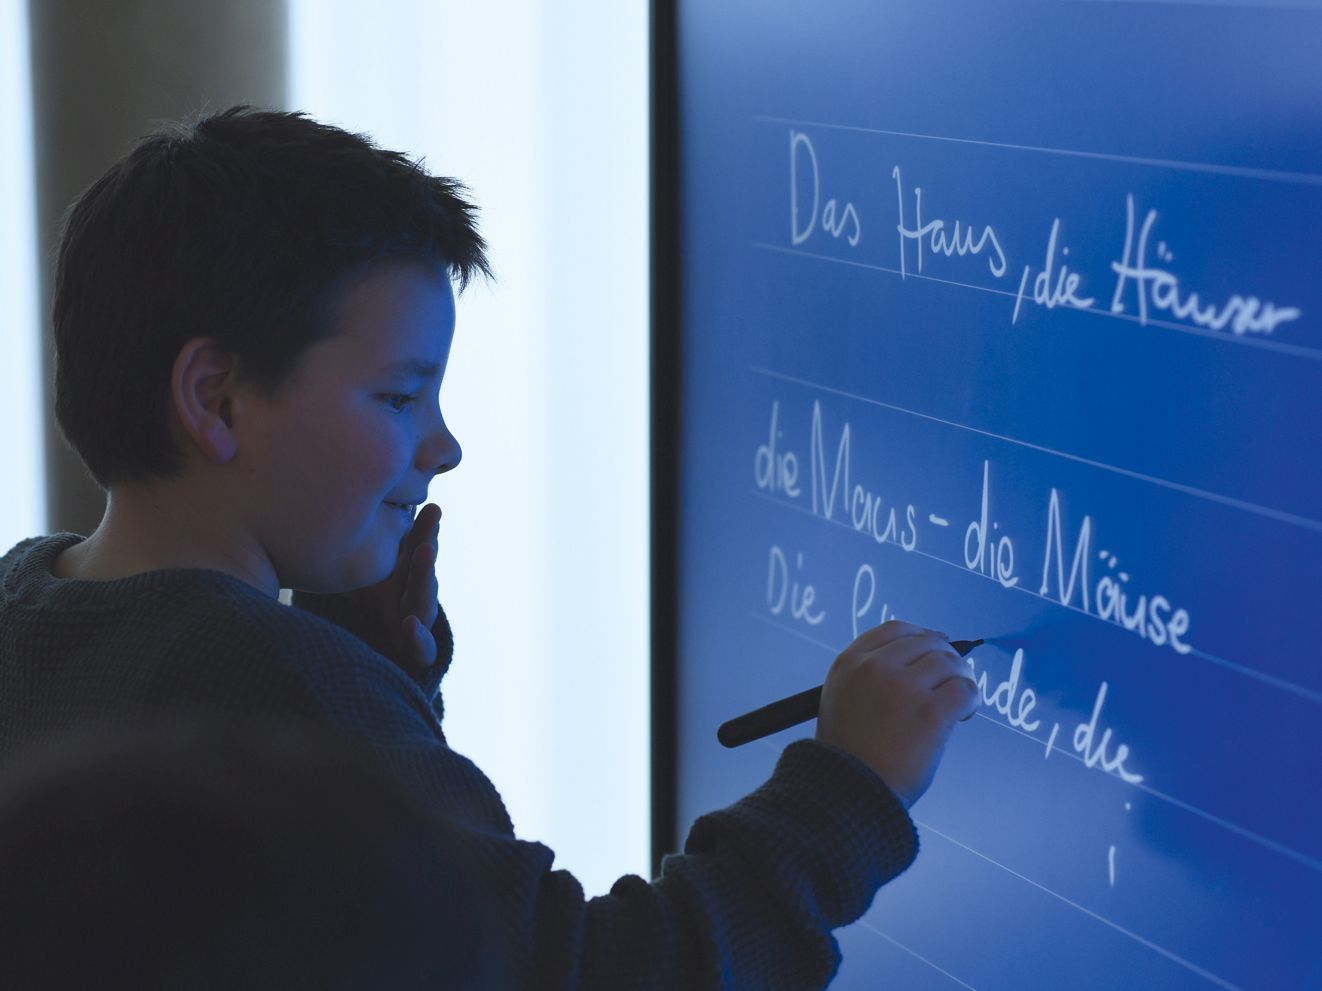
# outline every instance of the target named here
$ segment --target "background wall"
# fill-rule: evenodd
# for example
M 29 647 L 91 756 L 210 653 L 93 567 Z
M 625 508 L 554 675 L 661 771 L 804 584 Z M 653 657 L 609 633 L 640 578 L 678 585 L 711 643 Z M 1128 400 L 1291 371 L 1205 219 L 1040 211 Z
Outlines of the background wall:
M 49 315 L 59 226 L 67 205 L 162 119 L 177 118 L 199 108 L 219 108 L 233 103 L 280 104 L 287 92 L 288 15 L 281 0 L 231 0 L 222 6 L 195 0 L 171 3 L 164 0 L 61 0 L 57 3 L 30 0 L 27 6 L 32 108 L 31 134 L 39 259 L 39 295 L 44 335 L 43 376 L 49 393 L 56 371 Z M 105 499 L 78 457 L 64 443 L 53 416 L 53 400 L 45 404 L 46 498 L 50 528 L 88 534 L 100 523 Z
M 432 484 L 431 496 L 443 509 L 437 577 L 456 635 L 455 663 L 445 685 L 449 742 L 481 765 L 501 791 L 521 837 L 545 841 L 592 894 L 604 893 L 619 874 L 648 872 L 648 505 L 646 5 L 574 0 L 552 6 L 524 0 L 471 4 L 391 0 L 373 5 L 293 0 L 288 4 L 288 86 L 284 106 L 371 136 L 380 146 L 424 158 L 428 170 L 465 180 L 479 206 L 497 280 L 470 287 L 459 303 L 458 327 L 442 398 L 448 422 L 465 448 L 462 468 Z M 0 51 L 0 140 L 15 142 L 0 167 L 0 244 L 6 263 L 0 281 L 6 327 L 0 364 L 5 461 L 20 464 L 19 482 L 0 516 L 0 543 L 62 528 L 88 533 L 100 517 L 99 492 L 83 492 L 66 511 L 65 489 L 80 482 L 51 471 L 62 452 L 47 445 L 47 492 L 37 457 L 52 397 L 39 395 L 36 357 L 48 300 L 36 305 L 33 217 L 31 135 L 50 144 L 53 129 L 29 118 L 25 71 L 7 49 Z M 192 49 L 196 18 L 225 16 L 215 4 L 153 0 L 118 7 L 99 32 L 97 57 L 131 76 L 96 96 L 132 119 L 134 135 L 152 130 L 148 116 L 173 116 L 203 105 L 218 109 L 240 99 L 279 104 L 196 81 L 195 60 L 221 64 L 242 79 L 253 53 L 234 31 L 220 51 Z M 85 179 L 42 200 L 36 228 L 54 231 L 62 206 L 128 147 L 99 144 Z M 36 45 L 35 76 L 74 85 L 70 40 L 50 41 Z M 0 0 L 4 44 L 25 55 L 24 3 Z M 61 141 L 87 152 L 76 114 L 61 127 Z M 128 99 L 157 99 L 165 109 L 147 115 Z M 133 67 L 147 64 L 150 78 L 131 78 Z M 53 359 L 48 356 L 44 382 L 53 383 Z
M 40 424 L 43 401 L 35 230 L 35 196 L 31 138 L 32 130 L 27 8 L 22 0 L 0 0 L 0 454 L 12 483 L 0 487 L 0 547 L 7 549 L 20 539 L 44 530 L 46 492 L 42 438 Z

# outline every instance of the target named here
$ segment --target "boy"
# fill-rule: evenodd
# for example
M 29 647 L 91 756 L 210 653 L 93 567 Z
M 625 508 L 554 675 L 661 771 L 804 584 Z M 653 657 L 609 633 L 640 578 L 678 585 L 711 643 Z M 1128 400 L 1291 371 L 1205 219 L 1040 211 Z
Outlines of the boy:
M 629 875 L 591 901 L 542 844 L 518 841 L 496 790 L 474 765 L 445 746 L 439 684 L 453 653 L 450 627 L 438 602 L 434 568 L 439 510 L 429 503 L 413 518 L 433 476 L 455 468 L 462 454 L 436 403 L 455 325 L 453 288 L 488 269 L 463 188 L 355 135 L 291 114 L 237 108 L 150 136 L 82 195 L 65 220 L 56 283 L 57 419 L 109 499 L 104 518 L 93 535 L 59 534 L 22 541 L 0 561 L 0 753 L 87 721 L 118 722 L 197 711 L 224 712 L 237 723 L 258 717 L 317 722 L 372 748 L 412 792 L 455 821 L 466 859 L 484 876 L 499 908 L 494 934 L 523 985 L 553 988 L 821 988 L 836 973 L 840 953 L 830 931 L 861 916 L 878 888 L 912 862 L 918 841 L 906 808 L 927 788 L 953 722 L 973 714 L 977 698 L 965 665 L 942 635 L 895 621 L 864 633 L 833 664 L 824 690 L 816 738 L 788 746 L 769 780 L 745 799 L 700 819 L 653 884 Z M 291 608 L 278 602 L 281 587 L 294 589 Z

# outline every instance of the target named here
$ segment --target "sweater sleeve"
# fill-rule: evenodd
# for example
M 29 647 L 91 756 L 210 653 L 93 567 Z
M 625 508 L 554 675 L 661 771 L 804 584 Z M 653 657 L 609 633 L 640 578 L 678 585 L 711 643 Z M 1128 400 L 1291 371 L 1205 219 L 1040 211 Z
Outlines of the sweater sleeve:
M 688 884 L 710 931 L 721 931 L 721 941 L 712 943 L 712 967 L 739 978 L 720 987 L 824 988 L 839 968 L 840 952 L 830 930 L 852 923 L 867 911 L 878 889 L 910 866 L 918 852 L 917 832 L 901 802 L 872 769 L 849 753 L 813 740 L 800 740 L 785 748 L 770 779 L 753 793 L 725 809 L 704 815 L 692 826 L 682 855 L 665 858 L 661 878 Z M 739 921 L 736 926 L 718 926 L 717 920 L 728 915 Z
M 553 853 L 543 845 L 481 830 L 461 831 L 464 857 L 489 881 L 497 910 L 498 945 L 507 948 L 521 987 L 563 991 L 695 991 L 774 988 L 789 991 L 825 988 L 838 969 L 841 955 L 830 930 L 856 920 L 866 911 L 879 887 L 908 867 L 917 853 L 917 834 L 903 806 L 870 768 L 843 752 L 808 739 L 788 746 L 767 782 L 734 804 L 697 820 L 681 853 L 665 858 L 660 877 L 651 883 L 631 874 L 618 880 L 607 895 L 588 900 L 571 874 L 552 869 Z

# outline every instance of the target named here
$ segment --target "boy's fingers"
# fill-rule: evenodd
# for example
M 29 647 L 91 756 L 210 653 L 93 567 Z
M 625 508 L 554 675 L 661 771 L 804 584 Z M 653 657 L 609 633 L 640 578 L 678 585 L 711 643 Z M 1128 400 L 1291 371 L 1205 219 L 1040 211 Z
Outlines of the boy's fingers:
M 430 543 L 424 545 L 419 559 L 419 585 L 418 589 L 420 604 L 424 609 L 434 608 L 438 590 L 435 568 L 436 558 L 436 548 L 434 544 Z
M 943 632 L 919 626 L 915 624 L 893 619 L 865 631 L 857 637 L 851 646 L 862 651 L 869 651 L 877 649 L 896 639 L 908 636 L 929 635 L 938 637 L 949 643 L 949 636 Z
M 966 722 L 975 714 L 981 701 L 981 693 L 973 679 L 965 673 L 952 676 L 934 687 L 933 693 L 945 708 L 951 721 Z
M 949 649 L 947 643 L 929 632 L 923 631 L 916 634 L 900 637 L 890 641 L 882 647 L 868 652 L 866 656 L 880 659 L 884 656 L 884 663 L 892 667 L 910 666 L 928 652 L 939 651 L 943 648 Z M 953 649 L 949 652 L 954 656 Z
M 435 530 L 439 522 L 441 511 L 435 504 L 427 503 L 419 510 L 414 522 L 414 531 L 419 541 L 427 539 Z
M 927 631 L 913 624 L 896 620 L 892 620 L 868 630 L 859 635 L 850 646 L 860 652 L 865 652 L 877 649 L 900 637 L 921 635 Z
M 924 684 L 933 689 L 939 686 L 949 679 L 956 677 L 967 677 L 967 667 L 963 660 L 951 649 L 928 649 L 908 665 Z
M 425 593 L 428 580 L 428 568 L 427 559 L 430 552 L 425 544 L 414 548 L 411 556 L 404 586 L 399 602 L 399 609 L 406 614 L 421 614 L 426 604 Z
M 427 504 L 419 510 L 401 543 L 402 556 L 406 556 L 428 540 L 435 527 L 435 521 L 429 522 L 431 514 L 432 504 Z
M 401 623 L 402 642 L 399 646 L 405 666 L 427 667 L 435 660 L 437 649 L 435 640 L 426 624 L 415 614 L 409 613 Z
M 437 547 L 437 539 L 440 517 L 440 508 L 428 503 L 419 513 L 407 538 L 408 552 L 415 555 L 412 563 L 423 564 L 417 556 L 419 546 L 430 549 L 431 559 L 430 563 L 434 565 Z
M 401 610 L 418 618 L 425 635 L 430 639 L 429 626 L 434 622 L 439 610 L 437 599 L 438 587 L 435 572 L 435 546 L 428 544 L 415 549 L 406 587 L 400 603 Z
M 427 627 L 414 615 L 411 619 L 416 643 L 416 657 L 421 666 L 428 667 L 434 662 L 437 652 L 437 646 L 434 638 Z

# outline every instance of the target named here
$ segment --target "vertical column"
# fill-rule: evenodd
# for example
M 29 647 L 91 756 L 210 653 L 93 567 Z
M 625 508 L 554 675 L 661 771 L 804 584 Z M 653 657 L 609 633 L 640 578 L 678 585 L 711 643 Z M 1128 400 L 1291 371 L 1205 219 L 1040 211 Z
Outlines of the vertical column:
M 66 207 L 114 161 L 128 151 L 137 138 L 153 131 L 158 120 L 181 118 L 197 110 L 218 110 L 237 103 L 286 110 L 288 33 L 286 0 L 119 0 L 111 5 L 92 0 L 30 0 L 34 140 L 43 339 L 42 351 L 49 531 L 93 532 L 101 519 L 106 499 L 77 456 L 63 441 L 54 417 L 55 354 L 50 316 L 59 225 Z

